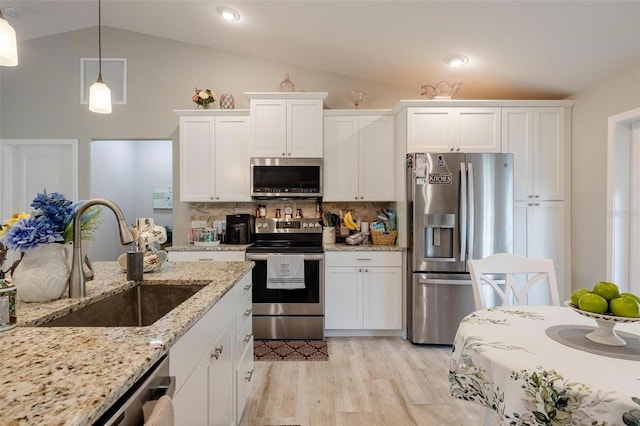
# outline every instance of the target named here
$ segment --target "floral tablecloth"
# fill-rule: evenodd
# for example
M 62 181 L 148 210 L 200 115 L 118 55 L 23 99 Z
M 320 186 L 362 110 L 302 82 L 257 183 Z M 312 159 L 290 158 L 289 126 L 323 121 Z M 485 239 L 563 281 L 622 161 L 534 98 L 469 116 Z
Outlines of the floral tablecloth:
M 566 307 L 542 306 L 516 306 L 479 310 L 461 320 L 455 339 L 449 371 L 450 392 L 454 397 L 479 403 L 491 408 L 501 424 L 517 426 L 534 425 L 590 425 L 607 426 L 620 425 L 633 426 L 640 425 L 640 361 L 614 358 L 572 348 L 551 339 L 546 333 L 546 329 L 561 324 L 596 327 L 595 321 L 582 316 Z M 618 324 L 615 330 L 640 336 L 640 323 Z

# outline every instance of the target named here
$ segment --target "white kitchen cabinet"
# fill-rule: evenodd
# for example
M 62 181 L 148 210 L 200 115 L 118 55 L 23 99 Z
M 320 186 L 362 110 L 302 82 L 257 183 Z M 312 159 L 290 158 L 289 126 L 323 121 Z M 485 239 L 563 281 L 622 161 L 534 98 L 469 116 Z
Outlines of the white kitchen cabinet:
M 394 199 L 394 159 L 395 153 L 393 116 L 387 115 L 325 115 L 324 120 L 324 201 L 390 201 Z
M 249 116 L 244 113 L 229 114 L 227 109 L 219 111 L 198 111 L 206 114 L 180 116 L 180 200 L 187 202 L 234 201 L 250 201 L 248 139 Z
M 321 158 L 323 154 L 322 143 L 323 143 L 322 124 L 323 100 L 326 96 L 327 92 L 296 92 L 282 93 L 278 92 L 258 93 L 245 93 L 250 100 L 249 149 L 250 157 L 296 157 Z
M 570 290 L 567 284 L 566 273 L 566 253 L 567 231 L 565 213 L 565 203 L 561 201 L 548 201 L 531 200 L 527 201 L 516 201 L 514 207 L 514 253 L 523 257 L 549 259 L 553 260 L 561 298 L 567 298 Z
M 501 107 L 408 107 L 406 112 L 407 136 L 407 152 L 501 152 Z
M 398 330 L 402 328 L 402 256 L 400 252 L 379 252 L 364 251 L 360 252 L 325 252 L 325 330 Z
M 203 250 L 201 251 L 168 251 L 168 261 L 245 261 L 245 250 Z
M 225 295 L 170 349 L 170 374 L 176 378 L 176 391 L 173 399 L 175 411 L 175 423 L 182 425 L 232 425 L 239 424 L 247 398 L 237 398 L 239 386 L 237 380 L 239 368 L 253 370 L 253 360 L 246 360 L 246 352 L 253 342 L 251 337 L 250 345 L 246 345 L 242 353 L 237 353 L 237 340 L 247 334 L 251 335 L 251 310 L 247 315 L 243 315 L 244 320 L 238 325 L 238 310 L 245 311 L 247 303 L 251 304 L 251 274 L 249 273 Z M 246 384 L 241 390 L 246 393 Z
M 561 297 L 565 297 L 570 290 L 569 277 L 570 230 L 568 190 L 567 185 L 570 168 L 569 108 L 544 106 L 546 107 L 503 107 L 503 151 L 513 153 L 514 157 L 514 252 L 524 257 L 552 259 L 554 263 Z
M 546 200 L 563 200 L 565 196 L 565 174 L 567 167 L 565 160 L 565 152 L 568 144 L 566 136 L 565 121 L 566 109 L 561 107 L 509 107 L 502 110 L 503 136 L 503 152 L 509 152 L 514 154 L 514 199 L 519 200 L 535 199 Z

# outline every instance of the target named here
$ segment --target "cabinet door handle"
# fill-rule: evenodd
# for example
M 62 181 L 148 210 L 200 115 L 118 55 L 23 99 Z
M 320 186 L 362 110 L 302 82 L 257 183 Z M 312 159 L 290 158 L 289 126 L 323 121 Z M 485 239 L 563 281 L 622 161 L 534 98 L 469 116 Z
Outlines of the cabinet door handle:
M 214 352 L 211 355 L 211 357 L 216 359 L 217 360 L 223 351 L 224 348 L 223 345 L 218 346 L 220 347 L 215 348 Z
M 359 270 L 358 268 L 358 272 L 362 272 L 362 271 L 361 267 Z
M 535 204 L 531 203 L 528 203 L 528 206 L 532 206 Z
M 244 339 L 244 342 L 247 343 L 250 341 L 253 335 L 251 334 L 247 334 Z
M 360 261 L 370 261 L 373 259 L 369 258 L 358 258 L 355 260 Z
M 535 196 L 536 199 L 540 198 L 540 196 L 541 195 L 537 194 Z
M 450 151 L 453 152 L 454 150 L 454 148 L 450 148 Z
M 282 155 L 284 158 L 286 155 L 286 153 L 283 152 Z
M 247 377 L 246 375 L 245 380 L 247 380 L 249 382 L 251 381 L 254 371 L 254 369 L 251 369 L 251 370 L 247 372 Z
M 354 200 L 357 200 L 358 198 L 358 196 L 356 196 L 355 195 Z
M 246 285 L 245 285 L 243 289 L 246 291 L 250 290 L 252 288 L 252 284 L 248 284 Z
M 245 310 L 244 315 L 245 317 L 249 317 L 252 313 L 252 308 Z
M 534 206 L 540 206 L 540 203 L 534 203 Z
M 528 197 L 529 198 L 534 198 L 534 195 L 533 194 L 529 194 Z
M 368 269 L 365 269 L 364 272 L 368 272 Z
M 460 150 L 460 148 L 458 148 L 457 147 L 456 152 L 459 152 Z

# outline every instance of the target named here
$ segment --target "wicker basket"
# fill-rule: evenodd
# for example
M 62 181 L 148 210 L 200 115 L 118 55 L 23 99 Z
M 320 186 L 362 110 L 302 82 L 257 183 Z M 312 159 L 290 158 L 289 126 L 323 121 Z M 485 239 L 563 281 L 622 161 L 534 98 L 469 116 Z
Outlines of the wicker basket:
M 374 245 L 394 245 L 397 235 L 397 231 L 388 231 L 384 232 L 380 231 L 371 231 L 371 238 Z

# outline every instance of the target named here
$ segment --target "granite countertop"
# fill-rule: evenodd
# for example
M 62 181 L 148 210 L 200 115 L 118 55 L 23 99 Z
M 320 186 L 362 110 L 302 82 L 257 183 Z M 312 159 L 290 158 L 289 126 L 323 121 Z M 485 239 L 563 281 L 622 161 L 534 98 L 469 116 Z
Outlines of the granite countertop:
M 95 262 L 93 266 L 96 278 L 86 283 L 87 297 L 80 299 L 65 298 L 45 303 L 17 303 L 18 327 L 0 333 L 0 343 L 2 350 L 0 381 L 2 388 L 0 395 L 0 425 L 90 425 L 135 383 L 196 322 L 253 267 L 253 262 L 168 262 L 157 272 L 144 274 L 145 283 L 187 284 L 209 282 L 207 286 L 152 325 L 145 327 L 33 327 L 91 302 L 135 285 L 120 268 L 116 262 Z
M 197 246 L 193 244 L 188 244 L 184 245 L 172 246 L 165 248 L 166 251 L 185 252 L 194 251 L 245 251 L 250 244 L 222 244 L 215 246 Z

